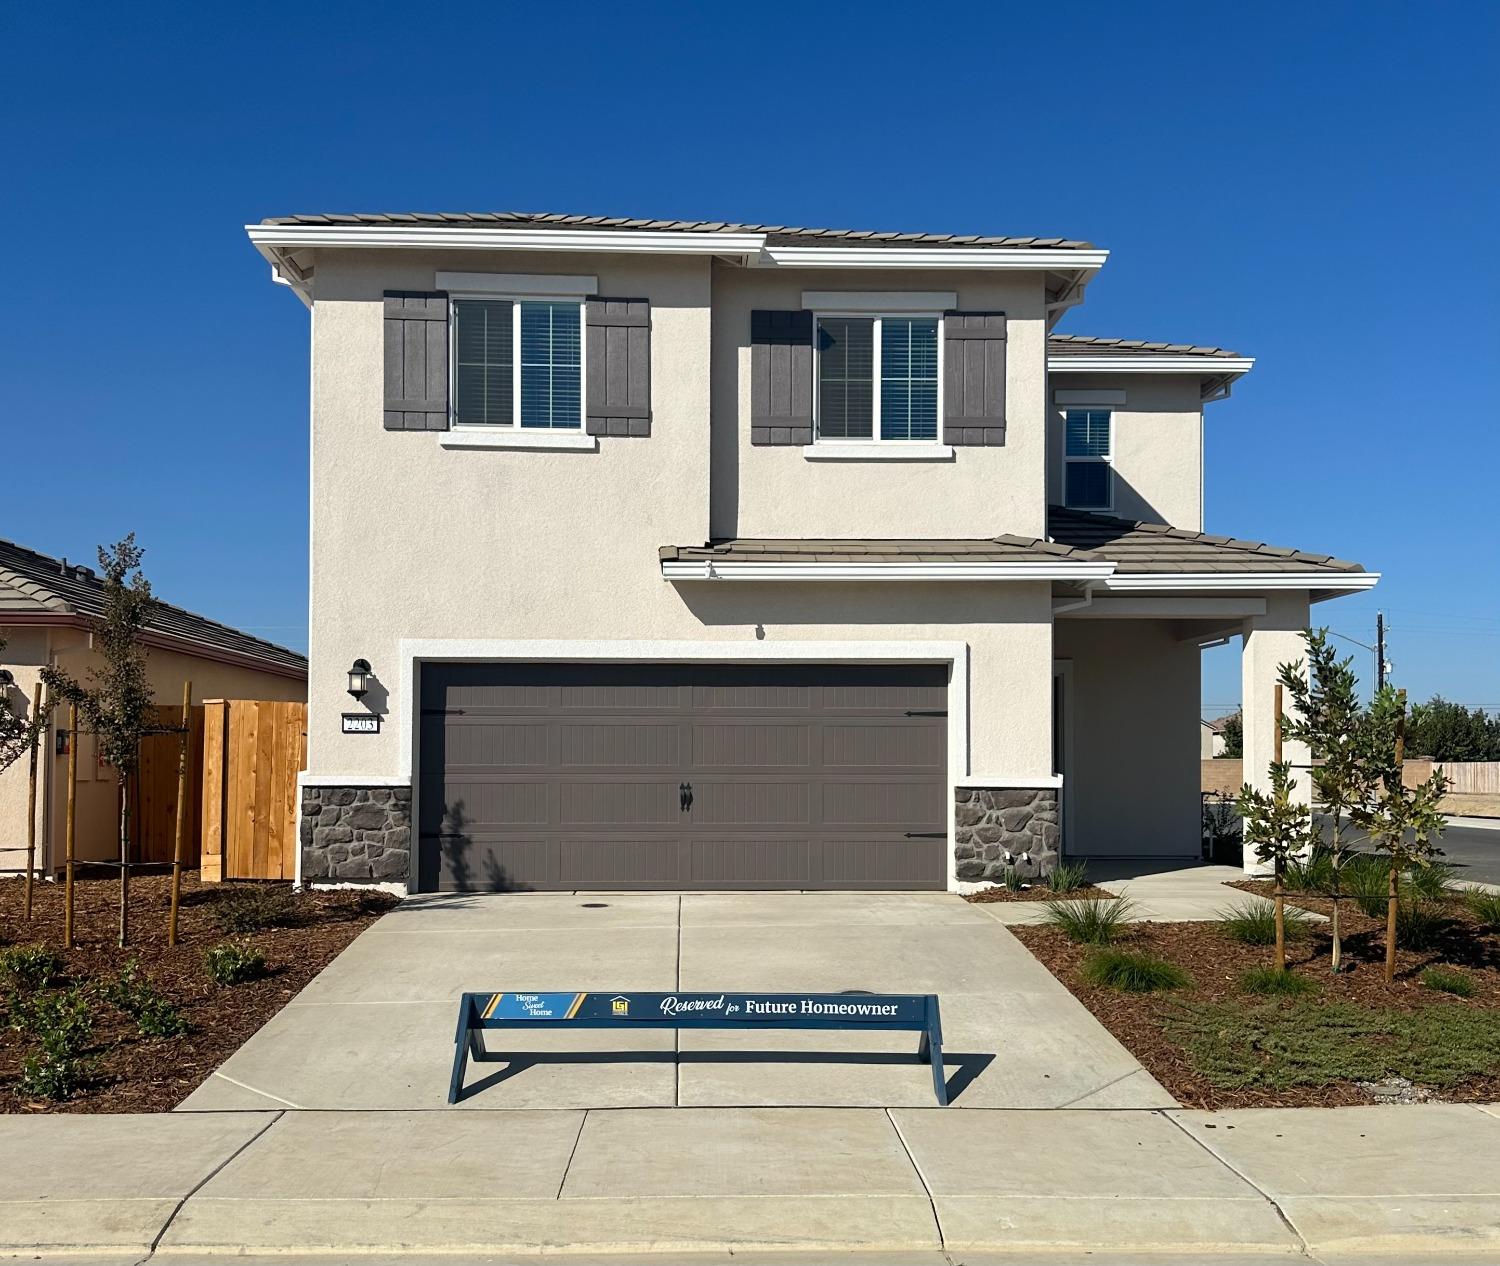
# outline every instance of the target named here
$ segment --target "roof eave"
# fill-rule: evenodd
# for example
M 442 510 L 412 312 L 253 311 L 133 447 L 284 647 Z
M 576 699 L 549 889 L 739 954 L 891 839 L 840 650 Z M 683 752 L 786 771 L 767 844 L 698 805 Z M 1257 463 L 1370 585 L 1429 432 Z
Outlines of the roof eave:
M 750 581 L 901 582 L 961 581 L 1034 581 L 1039 580 L 1098 581 L 1113 574 L 1116 564 L 1105 562 L 976 561 L 972 562 L 831 562 L 827 561 L 777 562 L 722 561 L 714 559 L 662 560 L 661 567 L 663 578 L 670 581 L 709 580 Z
M 1370 590 L 1380 581 L 1381 573 L 1359 571 L 1343 572 L 1321 570 L 1311 571 L 1174 573 L 1170 572 L 1145 572 L 1115 573 L 1102 582 L 1102 589 L 1111 592 L 1232 592 L 1278 590 L 1317 590 L 1328 596 Z

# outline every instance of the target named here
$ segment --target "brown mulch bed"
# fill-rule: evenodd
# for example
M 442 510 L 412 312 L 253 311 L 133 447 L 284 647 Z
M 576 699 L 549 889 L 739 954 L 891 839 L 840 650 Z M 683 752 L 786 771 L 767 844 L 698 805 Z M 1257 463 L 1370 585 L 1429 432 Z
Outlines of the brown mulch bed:
M 1055 892 L 1044 884 L 1026 886 L 1016 892 L 999 885 L 967 894 L 964 899 L 973 903 L 1044 901 L 1054 899 L 1068 900 L 1083 899 L 1111 899 L 1117 895 L 1097 885 L 1087 884 L 1065 893 Z
M 1208 1109 L 1275 1106 L 1340 1106 L 1372 1103 L 1372 1094 L 1354 1082 L 1280 1088 L 1225 1089 L 1211 1084 L 1195 1067 L 1164 1024 L 1175 1007 L 1196 1002 L 1256 1003 L 1262 1000 L 1237 988 L 1243 972 L 1272 964 L 1272 948 L 1244 945 L 1228 937 L 1213 923 L 1137 923 L 1117 943 L 1118 948 L 1155 955 L 1184 968 L 1193 979 L 1190 987 L 1168 992 L 1134 994 L 1088 985 L 1079 972 L 1092 947 L 1073 944 L 1057 929 L 1022 925 L 1010 929 L 1182 1105 Z M 1446 903 L 1455 927 L 1436 949 L 1421 952 L 1398 950 L 1395 981 L 1383 980 L 1384 923 L 1364 917 L 1346 901 L 1343 910 L 1345 970 L 1335 976 L 1328 970 L 1331 941 L 1324 924 L 1313 925 L 1305 937 L 1288 942 L 1288 967 L 1319 983 L 1318 1001 L 1345 1002 L 1365 1007 L 1411 1010 L 1437 1005 L 1500 1009 L 1500 935 L 1482 931 L 1458 902 Z M 1431 1091 L 1431 1098 L 1457 1102 L 1489 1102 L 1500 1099 L 1500 1067 L 1494 1073 Z M 1463 999 L 1431 990 L 1421 983 L 1422 972 L 1435 965 L 1462 972 L 1477 987 L 1473 998 Z M 1252 881 L 1230 885 L 1259 893 L 1261 886 Z M 1317 899 L 1298 902 L 1314 910 Z
M 231 935 L 222 930 L 211 913 L 216 898 L 240 885 L 201 884 L 191 871 L 183 879 L 178 946 L 165 945 L 170 882 L 166 874 L 135 874 L 130 883 L 131 946 L 122 950 L 117 944 L 118 881 L 112 877 L 80 879 L 75 886 L 75 949 L 63 950 L 63 883 L 37 883 L 31 924 L 23 919 L 23 884 L 18 878 L 0 882 L 0 946 L 42 944 L 57 951 L 66 962 L 67 983 L 108 982 L 133 958 L 139 960 L 139 972 L 181 1011 L 191 1026 L 186 1034 L 171 1038 L 142 1038 L 130 1018 L 102 1000 L 94 1009 L 96 1024 L 87 1056 L 96 1061 L 97 1075 L 76 1097 L 61 1103 L 22 1099 L 15 1084 L 31 1041 L 6 1026 L 0 1011 L 0 1112 L 157 1112 L 173 1108 L 254 1033 L 395 900 L 383 894 L 353 891 L 309 892 L 297 895 L 302 924 Z M 204 967 L 205 950 L 226 940 L 249 941 L 266 957 L 270 975 L 228 988 L 213 983 Z

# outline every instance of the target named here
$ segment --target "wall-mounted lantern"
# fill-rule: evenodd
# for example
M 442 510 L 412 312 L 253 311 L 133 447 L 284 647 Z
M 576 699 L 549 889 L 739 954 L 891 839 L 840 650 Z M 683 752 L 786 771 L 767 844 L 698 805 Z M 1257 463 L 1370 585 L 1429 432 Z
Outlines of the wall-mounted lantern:
M 367 692 L 368 686 L 368 679 L 371 673 L 371 666 L 365 658 L 356 658 L 348 672 L 348 693 L 357 700 L 362 698 Z
M 14 674 L 8 669 L 4 668 L 0 668 L 0 690 L 7 690 L 13 686 L 15 682 Z

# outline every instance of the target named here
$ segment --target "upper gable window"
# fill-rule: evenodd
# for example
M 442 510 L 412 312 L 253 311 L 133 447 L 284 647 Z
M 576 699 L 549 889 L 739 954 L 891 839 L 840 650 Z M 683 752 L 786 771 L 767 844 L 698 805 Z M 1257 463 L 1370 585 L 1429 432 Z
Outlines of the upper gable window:
M 816 436 L 819 441 L 933 442 L 937 439 L 939 318 L 935 316 L 853 316 L 819 315 L 816 330 Z
M 1084 510 L 1110 510 L 1113 504 L 1112 443 L 1112 415 L 1109 409 L 1068 409 L 1065 414 L 1064 483 L 1064 505 L 1069 508 Z
M 458 426 L 513 427 L 528 429 L 580 429 L 582 418 L 582 305 L 577 301 L 477 299 L 453 300 L 454 425 Z

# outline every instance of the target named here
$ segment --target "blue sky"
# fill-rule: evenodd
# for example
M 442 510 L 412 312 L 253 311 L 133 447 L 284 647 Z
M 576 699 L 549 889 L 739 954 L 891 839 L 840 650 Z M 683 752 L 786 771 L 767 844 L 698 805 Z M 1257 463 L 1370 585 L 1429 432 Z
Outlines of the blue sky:
M 146 547 L 148 572 L 162 596 L 293 646 L 306 644 L 306 314 L 246 243 L 240 226 L 269 215 L 306 211 L 540 209 L 861 227 L 1077 236 L 1107 246 L 1114 256 L 1066 331 L 1220 344 L 1259 358 L 1251 378 L 1209 413 L 1207 528 L 1353 557 L 1386 574 L 1377 591 L 1320 609 L 1336 630 L 1369 642 L 1377 607 L 1387 610 L 1397 680 L 1413 691 L 1500 709 L 1500 529 L 1496 528 L 1497 152 L 1500 5 L 1299 3 L 1217 8 L 1173 4 L 951 5 L 943 9 L 829 4 L 781 10 L 674 5 L 472 6 L 9 6 L 0 22 L 7 295 L 0 363 L 5 392 L 3 536 L 77 559 L 133 527 Z M 1219 649 L 1204 659 L 1207 710 L 1239 699 L 1235 654 Z

